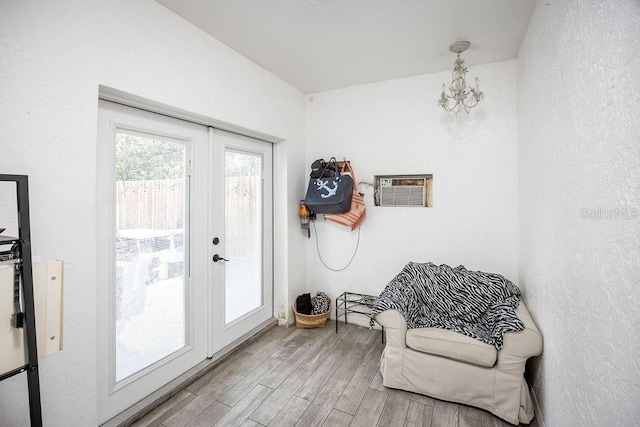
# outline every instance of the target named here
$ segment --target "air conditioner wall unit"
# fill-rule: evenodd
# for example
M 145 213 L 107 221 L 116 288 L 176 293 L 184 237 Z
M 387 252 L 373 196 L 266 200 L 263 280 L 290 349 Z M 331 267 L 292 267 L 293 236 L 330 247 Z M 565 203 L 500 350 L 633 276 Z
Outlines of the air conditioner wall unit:
M 423 175 L 381 175 L 375 176 L 376 194 L 376 206 L 399 207 L 432 207 L 432 182 L 433 176 L 430 174 Z

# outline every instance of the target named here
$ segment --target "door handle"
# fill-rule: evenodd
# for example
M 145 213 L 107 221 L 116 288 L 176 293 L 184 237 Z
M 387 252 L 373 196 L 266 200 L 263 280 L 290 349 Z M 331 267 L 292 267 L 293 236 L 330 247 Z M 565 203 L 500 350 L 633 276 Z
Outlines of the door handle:
M 225 261 L 231 261 L 222 257 L 217 254 L 214 254 L 212 260 L 214 261 L 212 262 Z

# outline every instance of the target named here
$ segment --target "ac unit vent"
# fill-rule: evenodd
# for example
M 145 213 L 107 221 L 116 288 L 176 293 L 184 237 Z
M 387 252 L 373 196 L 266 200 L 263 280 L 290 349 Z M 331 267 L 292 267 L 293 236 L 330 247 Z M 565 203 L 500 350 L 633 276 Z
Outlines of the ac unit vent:
M 398 175 L 394 176 L 375 176 L 377 194 L 376 201 L 376 206 L 419 207 L 427 207 L 431 206 L 431 189 L 432 175 Z

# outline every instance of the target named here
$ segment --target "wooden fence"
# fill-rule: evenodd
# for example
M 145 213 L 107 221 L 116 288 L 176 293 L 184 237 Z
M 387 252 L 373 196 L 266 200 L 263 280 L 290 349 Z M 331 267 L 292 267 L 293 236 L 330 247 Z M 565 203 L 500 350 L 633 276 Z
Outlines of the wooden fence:
M 185 212 L 184 208 L 185 198 L 185 179 L 166 179 L 164 180 L 125 181 L 117 181 L 116 190 L 117 218 L 117 229 L 124 229 L 141 228 L 148 229 L 177 229 L 183 226 Z
M 184 224 L 185 208 L 185 179 L 166 179 L 164 180 L 127 181 L 117 181 L 116 190 L 117 216 L 117 228 L 121 230 L 134 228 L 153 229 L 175 229 L 182 228 Z M 257 175 L 248 177 L 227 177 L 225 200 L 226 206 L 227 230 L 234 230 L 234 236 L 227 236 L 227 240 L 233 239 L 239 241 L 251 238 L 254 233 L 260 233 L 257 222 L 259 214 L 256 204 L 261 198 L 256 198 L 256 192 L 260 190 L 261 180 Z

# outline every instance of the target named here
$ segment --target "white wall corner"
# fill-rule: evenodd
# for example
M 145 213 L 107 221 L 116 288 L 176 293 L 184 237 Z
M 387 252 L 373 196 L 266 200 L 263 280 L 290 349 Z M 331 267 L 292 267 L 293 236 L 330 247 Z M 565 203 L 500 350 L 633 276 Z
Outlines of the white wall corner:
M 282 326 L 289 327 L 294 325 L 295 323 L 295 317 L 292 309 L 290 307 L 289 309 L 285 311 L 284 317 L 278 317 L 278 326 Z

